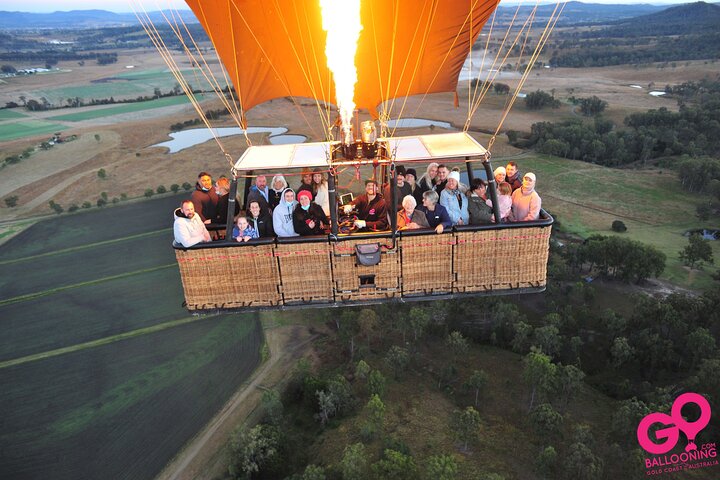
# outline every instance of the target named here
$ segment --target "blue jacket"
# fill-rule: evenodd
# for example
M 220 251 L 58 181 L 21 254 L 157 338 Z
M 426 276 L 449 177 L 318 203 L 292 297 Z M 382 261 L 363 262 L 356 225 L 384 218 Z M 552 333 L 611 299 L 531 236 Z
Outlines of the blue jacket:
M 423 207 L 419 207 L 417 208 L 425 213 L 428 223 L 433 230 L 437 225 L 442 224 L 444 229 L 452 228 L 452 221 L 450 217 L 446 208 L 439 204 L 436 204 L 434 211 L 430 212 L 427 208 Z
M 440 193 L 440 204 L 446 208 L 451 219 L 453 225 L 458 225 L 460 218 L 465 225 L 469 224 L 468 199 L 460 190 L 451 191 L 446 188 Z

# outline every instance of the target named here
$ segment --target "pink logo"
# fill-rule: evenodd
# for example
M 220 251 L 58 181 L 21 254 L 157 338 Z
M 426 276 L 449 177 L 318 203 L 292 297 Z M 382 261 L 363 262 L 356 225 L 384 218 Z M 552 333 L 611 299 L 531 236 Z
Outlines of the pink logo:
M 694 442 L 696 435 L 708 425 L 711 417 L 711 410 L 709 402 L 701 395 L 694 393 L 686 393 L 679 396 L 672 405 L 671 415 L 657 412 L 649 414 L 642 419 L 637 430 L 637 436 L 640 446 L 649 453 L 657 455 L 667 453 L 675 447 L 679 439 L 679 432 L 682 431 L 687 437 L 689 442 L 685 449 L 686 453 L 698 449 Z M 692 402 L 700 408 L 700 416 L 695 422 L 686 422 L 681 413 L 683 407 Z M 655 436 L 660 443 L 655 443 L 649 436 L 649 428 L 655 424 L 660 424 L 666 427 L 657 430 Z

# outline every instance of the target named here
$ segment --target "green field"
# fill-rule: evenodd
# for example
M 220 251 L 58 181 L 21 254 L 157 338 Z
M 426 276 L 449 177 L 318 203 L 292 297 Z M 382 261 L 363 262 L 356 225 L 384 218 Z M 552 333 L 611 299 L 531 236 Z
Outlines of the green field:
M 171 247 L 171 212 L 178 202 L 177 196 L 51 219 L 31 227 L 0 247 L 0 325 L 4 340 L 0 345 L 0 407 L 3 413 L 3 427 L 0 431 L 0 478 L 75 478 L 152 479 L 189 439 L 197 433 L 259 364 L 263 333 L 257 316 L 227 315 L 216 317 L 193 317 L 183 307 L 182 287 Z
M 27 116 L 19 112 L 12 110 L 4 109 L 0 109 L 0 120 L 4 120 L 21 118 L 25 118 Z
M 68 128 L 60 124 L 39 120 L 23 120 L 10 123 L 6 123 L 0 124 L 0 142 L 44 134 L 50 134 L 62 131 Z
M 702 197 L 682 190 L 675 173 L 667 170 L 629 170 L 613 169 L 583 162 L 533 154 L 517 161 L 522 172 L 534 171 L 537 175 L 537 189 L 543 199 L 543 207 L 558 218 L 562 230 L 585 238 L 591 234 L 620 235 L 655 246 L 667 255 L 667 266 L 662 277 L 684 287 L 703 289 L 713 282 L 709 274 L 717 269 L 711 266 L 703 271 L 688 271 L 680 262 L 677 253 L 689 243 L 683 233 L 689 229 L 717 226 L 701 222 L 695 216 L 696 205 L 703 201 Z M 628 228 L 626 233 L 618 234 L 610 229 L 614 220 L 622 220 Z M 711 242 L 715 258 L 720 258 L 720 242 Z
M 99 82 L 56 88 L 47 88 L 29 91 L 28 98 L 36 98 L 45 97 L 51 102 L 57 104 L 65 104 L 68 98 L 79 97 L 87 103 L 90 99 L 117 98 L 134 98 L 140 96 L 152 96 L 155 88 L 160 88 L 164 93 L 169 90 L 178 82 L 170 71 L 162 70 L 137 71 L 131 70 Z M 206 89 L 211 88 L 201 75 L 193 73 L 191 69 L 181 72 L 194 89 Z
M 107 108 L 102 107 L 84 112 L 67 114 L 49 117 L 50 120 L 63 121 L 80 121 L 140 111 L 188 103 L 190 103 L 186 96 L 174 96 L 143 102 L 135 102 Z

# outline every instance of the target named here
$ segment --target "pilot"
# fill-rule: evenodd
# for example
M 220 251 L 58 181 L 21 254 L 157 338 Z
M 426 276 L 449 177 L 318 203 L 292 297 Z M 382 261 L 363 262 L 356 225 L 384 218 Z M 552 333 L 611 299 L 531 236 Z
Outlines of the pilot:
M 358 213 L 358 218 L 355 222 L 355 226 L 361 231 L 384 231 L 389 229 L 387 209 L 387 205 L 384 198 L 378 192 L 378 185 L 376 181 L 371 179 L 365 182 L 365 193 L 354 199 L 350 204 L 345 206 L 344 209 L 346 214 L 351 212 L 354 205 Z

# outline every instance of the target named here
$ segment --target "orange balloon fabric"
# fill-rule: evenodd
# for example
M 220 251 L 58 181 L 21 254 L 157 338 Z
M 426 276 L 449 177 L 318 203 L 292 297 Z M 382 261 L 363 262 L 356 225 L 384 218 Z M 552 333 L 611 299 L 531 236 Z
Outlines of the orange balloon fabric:
M 498 0 L 362 0 L 361 7 L 362 30 L 355 59 L 358 76 L 354 97 L 357 108 L 366 108 L 374 115 L 379 104 L 390 99 L 419 94 L 455 91 L 460 70 L 483 26 L 497 6 Z M 313 98 L 328 103 L 335 103 L 335 93 L 331 74 L 326 65 L 325 48 L 326 33 L 322 28 L 319 0 L 187 0 L 188 4 L 204 27 L 228 73 L 245 110 L 271 99 L 288 96 Z

